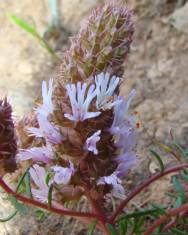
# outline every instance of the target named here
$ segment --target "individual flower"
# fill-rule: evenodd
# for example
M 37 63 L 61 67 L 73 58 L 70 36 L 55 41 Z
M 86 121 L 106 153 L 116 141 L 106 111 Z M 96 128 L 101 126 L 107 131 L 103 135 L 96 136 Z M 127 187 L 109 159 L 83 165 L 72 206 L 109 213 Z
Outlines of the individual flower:
M 52 94 L 53 90 L 53 79 L 50 79 L 49 84 L 49 90 L 47 87 L 47 82 L 43 81 L 42 84 L 42 90 L 43 104 L 39 107 L 37 109 L 37 113 L 43 114 L 43 115 L 47 116 L 51 113 L 53 112 Z
M 66 185 L 70 182 L 71 178 L 75 171 L 73 164 L 70 160 L 69 162 L 70 166 L 69 167 L 53 166 L 52 168 L 55 173 L 54 178 L 55 179 L 53 179 L 56 184 L 62 184 Z
M 132 90 L 128 97 L 127 101 L 122 97 L 118 97 L 117 100 L 119 100 L 114 107 L 114 120 L 111 129 L 110 129 L 113 134 L 120 130 L 123 124 L 124 126 L 126 120 L 128 122 L 131 124 L 133 120 L 132 116 L 128 116 L 128 111 L 130 104 L 136 93 L 136 91 L 134 90 Z
M 125 126 L 118 130 L 115 135 L 116 137 L 115 146 L 120 149 L 123 151 L 121 152 L 128 152 L 133 149 L 135 148 L 136 144 L 136 133 L 133 127 L 124 125 Z
M 53 124 L 49 122 L 46 116 L 42 114 L 38 114 L 37 119 L 38 120 L 39 128 L 32 127 L 28 128 L 28 132 L 32 135 L 33 135 L 39 138 L 45 138 L 46 141 L 55 144 L 60 144 L 64 139 L 62 135 L 60 133 L 57 127 L 53 125 Z
M 122 183 L 120 179 L 117 176 L 118 172 L 116 172 L 112 173 L 112 174 L 108 176 L 104 176 L 100 178 L 97 182 L 97 185 L 106 185 L 104 184 L 110 185 L 112 186 L 111 195 L 117 198 L 124 199 L 125 197 L 125 191 L 122 185 L 120 184 Z
M 115 160 L 118 164 L 118 166 L 116 170 L 118 172 L 117 175 L 118 177 L 122 177 L 126 175 L 127 175 L 128 172 L 130 168 L 136 164 L 137 160 L 137 159 L 136 155 L 134 151 L 130 152 L 127 152 L 122 154 L 117 157 L 116 158 Z
M 112 97 L 113 96 L 115 91 L 118 86 L 120 79 L 119 77 L 114 76 L 113 75 L 111 79 L 109 73 L 101 73 L 95 77 L 96 89 L 97 94 L 97 98 L 96 105 L 98 109 L 111 109 L 115 104 L 119 103 L 119 100 L 114 100 Z M 110 99 L 112 98 L 112 100 Z
M 70 114 L 64 114 L 65 117 L 72 121 L 83 121 L 87 119 L 93 118 L 98 116 L 102 113 L 98 112 L 89 112 L 88 110 L 90 105 L 92 101 L 96 95 L 95 86 L 93 85 L 90 86 L 86 96 L 86 94 L 87 84 L 85 83 L 81 84 L 81 82 L 79 82 L 75 85 L 76 84 L 70 84 L 66 85 L 67 92 L 69 97 L 72 109 L 72 115 Z
M 87 139 L 85 144 L 85 148 L 89 151 L 94 153 L 96 156 L 98 153 L 98 149 L 97 151 L 96 145 L 97 143 L 100 139 L 101 130 L 98 130 L 98 131 L 93 134 L 93 135 L 88 138 Z
M 52 150 L 50 146 L 48 145 L 49 146 L 35 147 L 28 149 L 20 151 L 20 153 L 18 155 L 18 159 L 22 161 L 23 161 L 31 159 L 35 162 L 42 162 L 47 164 L 51 162 L 53 159 L 54 155 Z
M 36 164 L 31 167 L 29 171 L 31 178 L 37 187 L 37 189 L 32 187 L 31 190 L 33 196 L 40 201 L 43 202 L 43 203 L 48 202 L 48 196 L 49 188 L 47 184 L 46 183 L 46 173 L 44 168 L 39 166 L 39 165 Z

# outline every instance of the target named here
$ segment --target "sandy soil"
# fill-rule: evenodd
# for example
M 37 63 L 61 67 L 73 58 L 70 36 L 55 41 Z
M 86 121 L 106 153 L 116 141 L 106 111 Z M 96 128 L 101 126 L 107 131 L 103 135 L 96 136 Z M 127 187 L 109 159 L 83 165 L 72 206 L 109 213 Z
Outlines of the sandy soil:
M 140 119 L 143 125 L 140 130 L 138 141 L 138 154 L 141 162 L 140 167 L 134 170 L 134 178 L 129 181 L 129 187 L 147 177 L 155 166 L 148 154 L 148 149 L 151 145 L 151 138 L 155 137 L 161 141 L 168 142 L 169 132 L 172 128 L 174 134 L 184 146 L 188 146 L 188 109 L 187 105 L 188 95 L 188 35 L 179 32 L 169 24 L 167 23 L 167 17 L 175 10 L 177 1 L 161 1 L 161 4 L 153 4 L 155 1 L 145 0 L 138 1 L 134 0 L 127 2 L 135 11 L 136 31 L 131 53 L 125 69 L 125 82 L 122 88 L 122 94 L 126 96 L 132 88 L 136 88 L 137 92 L 137 96 L 134 102 L 133 108 L 139 112 Z M 0 3 L 0 47 L 1 51 L 0 58 L 0 88 L 1 96 L 8 95 L 12 102 L 15 109 L 15 115 L 21 115 L 28 112 L 31 108 L 36 97 L 40 90 L 40 84 L 41 80 L 49 78 L 54 72 L 54 65 L 50 57 L 35 41 L 14 25 L 8 19 L 6 13 L 13 13 L 25 19 L 31 20 L 31 15 L 42 33 L 44 31 L 49 17 L 49 13 L 47 9 L 46 1 L 29 0 L 21 1 L 13 1 L 7 0 Z M 0 235 L 19 235 L 23 234 L 32 235 L 69 234 L 85 234 L 84 229 L 73 222 L 69 220 L 50 215 L 43 222 L 38 222 L 33 216 L 19 217 L 6 224 L 0 224 Z M 168 203 L 168 199 L 164 198 L 164 194 L 170 186 L 170 178 L 168 177 L 154 185 L 146 192 L 134 201 L 133 206 L 141 207 L 152 201 Z M 85 8 L 82 14 L 75 14 L 77 24 L 87 12 Z M 10 210 L 10 206 L 6 205 L 4 209 L 0 215 L 7 214 Z M 74 9 L 70 10 L 64 9 L 70 19 Z M 71 32 L 76 31 L 75 24 L 71 23 Z M 92 10 L 93 5 L 89 5 L 88 10 Z M 65 19 L 66 27 L 69 21 Z M 75 0 L 73 5 L 77 3 L 80 2 Z M 143 126 L 147 129 L 147 134 L 143 127 Z M 156 188 L 160 190 L 156 194 Z M 0 203 L 5 204 L 1 199 Z M 147 197 L 147 201 L 142 199 Z

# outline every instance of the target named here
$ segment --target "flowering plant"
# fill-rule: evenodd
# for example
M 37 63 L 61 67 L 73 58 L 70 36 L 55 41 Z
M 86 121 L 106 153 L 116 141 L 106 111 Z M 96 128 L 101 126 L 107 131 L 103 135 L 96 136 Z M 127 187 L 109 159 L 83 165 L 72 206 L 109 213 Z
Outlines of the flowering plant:
M 14 205 L 18 211 L 20 206 L 19 201 L 25 204 L 33 205 L 57 214 L 71 216 L 76 218 L 87 224 L 94 222 L 96 227 L 104 234 L 117 234 L 119 230 L 121 234 L 150 234 L 160 225 L 173 216 L 188 211 L 188 206 L 183 199 L 179 207 L 163 213 L 161 208 L 156 208 L 149 211 L 134 212 L 131 216 L 123 212 L 128 202 L 146 187 L 156 180 L 167 174 L 186 169 L 188 163 L 165 169 L 161 158 L 154 151 L 153 153 L 161 165 L 161 172 L 155 174 L 146 180 L 126 196 L 122 181 L 129 173 L 131 168 L 137 164 L 136 143 L 136 132 L 137 124 L 135 116 L 129 112 L 130 104 L 136 93 L 133 89 L 126 99 L 119 94 L 123 71 L 123 63 L 129 51 L 134 29 L 132 21 L 132 13 L 127 8 L 113 4 L 97 8 L 82 27 L 77 37 L 73 38 L 70 49 L 65 55 L 61 65 L 59 78 L 50 79 L 49 83 L 42 81 L 42 103 L 36 107 L 32 115 L 16 123 L 17 136 L 11 114 L 11 108 L 6 99 L 0 102 L 0 140 L 0 185 L 5 191 L 14 198 Z M 66 202 L 78 201 L 83 197 L 87 198 L 90 205 L 90 211 L 73 211 L 66 207 Z M 8 185 L 3 177 L 8 173 L 18 172 L 17 168 L 24 172 L 15 190 Z M 152 212 L 159 217 L 152 227 L 141 231 L 141 227 L 147 222 L 148 213 L 153 216 Z M 122 200 L 120 204 L 113 213 L 107 207 L 113 197 Z M 130 218 L 136 218 L 133 225 L 128 224 Z M 165 230 L 169 230 L 174 224 L 167 225 Z M 26 182 L 20 194 L 19 189 Z M 25 177 L 29 180 L 24 181 Z

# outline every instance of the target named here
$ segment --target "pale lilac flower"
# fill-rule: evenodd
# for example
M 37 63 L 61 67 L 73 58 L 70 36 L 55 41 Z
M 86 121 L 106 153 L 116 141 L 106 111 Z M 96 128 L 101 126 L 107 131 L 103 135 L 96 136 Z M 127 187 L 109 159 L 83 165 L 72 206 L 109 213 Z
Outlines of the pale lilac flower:
M 128 125 L 129 126 L 124 125 L 122 128 L 117 131 L 116 132 L 115 134 L 116 138 L 115 143 L 116 147 L 117 147 L 123 151 L 121 152 L 128 152 L 133 149 L 135 148 L 136 144 L 136 133 L 134 129 Z
M 121 183 L 123 182 L 117 177 L 118 172 L 115 172 L 111 174 L 112 175 L 102 177 L 97 181 L 97 185 L 103 185 L 107 184 L 112 186 L 112 188 L 111 195 L 117 198 L 124 199 L 125 199 L 125 191 Z
M 32 127 L 28 128 L 28 132 L 32 135 L 33 135 L 39 138 L 45 138 L 47 142 L 50 142 L 56 144 L 60 144 L 64 139 L 62 135 L 60 133 L 57 127 L 50 123 L 45 115 L 41 114 L 38 114 L 37 117 L 38 122 L 39 126 L 39 128 L 36 128 Z
M 93 134 L 93 135 L 88 138 L 87 139 L 85 144 L 85 148 L 89 151 L 94 153 L 96 156 L 98 153 L 98 151 L 96 147 L 97 142 L 100 140 L 100 136 L 99 135 L 101 134 L 101 130 L 98 130 L 98 131 Z
M 58 184 L 62 184 L 66 185 L 70 182 L 71 178 L 75 171 L 73 164 L 70 160 L 69 162 L 70 166 L 69 167 L 53 166 L 52 168 L 55 173 L 53 181 Z
M 131 125 L 134 121 L 134 120 L 132 116 L 128 116 L 128 111 L 130 104 L 136 93 L 136 91 L 134 90 L 132 90 L 131 93 L 130 93 L 127 101 L 122 97 L 118 97 L 117 100 L 119 100 L 114 107 L 114 120 L 112 126 L 110 130 L 113 134 L 114 133 L 121 129 L 122 125 L 126 124 L 125 123 L 125 121 L 130 123 Z
M 47 164 L 51 162 L 53 160 L 53 156 L 54 156 L 53 152 L 50 146 L 44 146 L 40 147 L 34 147 L 29 149 L 23 150 L 22 149 L 18 155 L 18 159 L 22 161 L 28 160 L 31 159 L 35 162 L 43 162 Z
M 120 153 L 120 155 L 116 157 L 115 161 L 118 163 L 118 167 L 117 167 L 116 171 L 118 171 L 118 176 L 125 176 L 130 168 L 134 165 L 136 164 L 137 160 L 135 152 L 136 140 L 136 134 L 135 130 L 128 125 L 127 127 L 125 124 L 125 126 L 117 132 L 116 133 L 116 139 L 115 146 L 119 149 Z
M 90 104 L 96 95 L 95 86 L 93 85 L 90 86 L 86 96 L 86 94 L 87 84 L 85 83 L 81 84 L 81 82 L 79 82 L 75 85 L 76 84 L 70 84 L 66 85 L 67 92 L 69 97 L 72 109 L 72 115 L 70 114 L 64 114 L 65 117 L 72 121 L 83 121 L 87 119 L 96 117 L 100 115 L 102 113 L 98 112 L 90 112 L 88 111 Z
M 49 188 L 46 183 L 46 173 L 44 168 L 39 166 L 40 165 L 35 164 L 29 171 L 31 178 L 37 187 L 39 189 L 31 188 L 31 190 L 32 194 L 35 198 L 44 203 L 48 201 L 48 196 Z
M 118 166 L 116 170 L 118 172 L 117 175 L 118 177 L 122 177 L 126 175 L 127 175 L 128 172 L 130 168 L 136 164 L 137 162 L 137 158 L 135 152 L 131 151 L 133 152 L 127 152 L 122 154 L 115 159 L 115 160 L 118 164 Z
M 50 79 L 49 84 L 49 90 L 47 87 L 47 82 L 43 81 L 42 84 L 42 90 L 43 104 L 39 107 L 38 107 L 36 111 L 38 112 L 36 113 L 42 114 L 46 116 L 49 116 L 47 115 L 53 112 L 53 109 L 52 97 L 53 87 L 53 79 Z
M 95 77 L 96 88 L 97 94 L 97 98 L 96 105 L 98 109 L 110 109 L 120 101 L 118 100 L 116 100 L 110 101 L 112 95 L 113 97 L 114 93 L 114 92 L 118 85 L 120 78 L 113 75 L 111 79 L 109 73 L 101 73 Z

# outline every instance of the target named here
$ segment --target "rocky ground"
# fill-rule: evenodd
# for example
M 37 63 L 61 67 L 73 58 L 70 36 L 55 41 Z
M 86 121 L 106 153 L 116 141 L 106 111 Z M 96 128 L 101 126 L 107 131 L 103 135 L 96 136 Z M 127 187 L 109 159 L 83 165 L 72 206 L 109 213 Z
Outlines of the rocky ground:
M 188 65 L 188 16 L 185 14 L 188 9 L 188 3 L 184 0 L 130 0 L 126 3 L 133 8 L 136 28 L 136 31 L 131 53 L 125 67 L 125 81 L 122 88 L 122 94 L 126 96 L 133 87 L 137 90 L 137 96 L 133 105 L 134 110 L 138 111 L 140 120 L 142 124 L 139 132 L 138 145 L 138 153 L 141 164 L 134 172 L 136 181 L 140 181 L 151 172 L 155 171 L 156 166 L 149 156 L 148 149 L 151 145 L 151 141 L 154 137 L 164 142 L 168 142 L 170 129 L 182 145 L 187 146 L 188 142 Z M 8 94 L 15 108 L 15 116 L 19 116 L 28 112 L 31 108 L 37 95 L 40 93 L 40 84 L 43 79 L 47 79 L 54 74 L 55 66 L 50 56 L 30 37 L 10 22 L 6 13 L 13 13 L 25 19 L 29 20 L 34 19 L 40 32 L 43 32 L 46 28 L 49 18 L 49 12 L 47 6 L 47 1 L 28 0 L 22 1 L 17 1 L 3 0 L 0 4 L 0 46 L 1 50 L 0 59 L 0 88 L 1 96 Z M 71 220 L 67 220 L 54 216 L 49 216 L 43 221 L 38 222 L 34 216 L 28 216 L 24 217 L 19 217 L 5 224 L 0 224 L 0 235 L 34 235 L 69 234 L 85 234 L 84 229 L 82 227 Z M 75 0 L 74 1 L 64 0 L 61 7 L 62 11 L 62 20 L 65 30 L 62 48 L 66 46 L 67 31 L 72 34 L 77 31 L 79 23 L 91 10 L 96 5 L 97 1 Z M 145 194 L 134 201 L 137 207 L 142 207 L 151 201 L 160 202 L 166 202 L 163 196 L 170 184 L 169 178 L 165 178 L 157 184 L 152 186 Z M 1 215 L 9 214 L 11 208 L 8 204 L 3 207 Z M 5 204 L 1 198 L 0 204 Z M 130 179 L 129 184 L 134 184 Z M 85 206 L 85 201 L 80 206 Z M 169 163 L 169 158 L 165 160 Z

